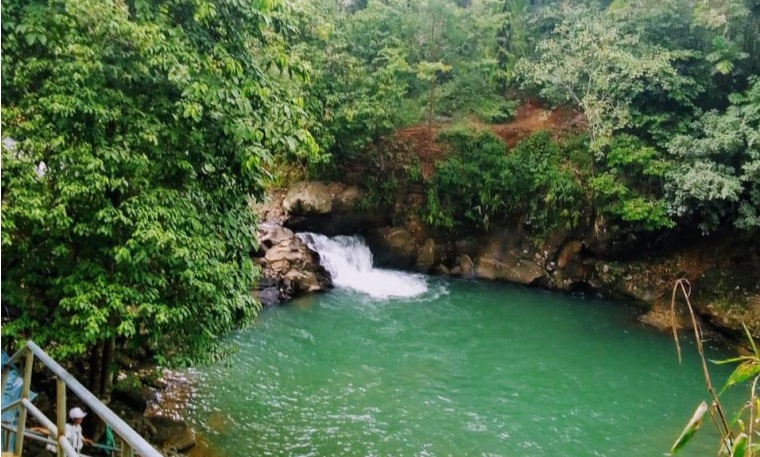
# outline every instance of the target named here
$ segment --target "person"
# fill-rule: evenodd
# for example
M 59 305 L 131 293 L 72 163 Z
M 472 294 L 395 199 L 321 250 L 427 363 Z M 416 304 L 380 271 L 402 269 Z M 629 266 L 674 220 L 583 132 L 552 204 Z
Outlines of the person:
M 8 369 L 6 383 L 3 390 L 2 399 L 2 404 L 6 405 L 20 399 L 23 388 L 23 375 L 20 375 L 14 364 L 9 363 L 10 357 L 3 349 L 2 354 L 2 369 Z M 18 417 L 20 412 L 20 408 L 12 408 L 2 412 L 1 418 L 2 424 L 17 427 Z M 15 433 L 10 433 L 6 442 L 2 443 L 5 449 L 14 449 L 15 443 Z M 33 401 L 38 395 L 30 390 L 28 398 Z
M 94 445 L 93 441 L 83 436 L 81 424 L 84 418 L 88 414 L 78 407 L 74 407 L 69 412 L 69 417 L 72 422 L 65 425 L 65 436 L 79 454 L 85 443 L 90 445 Z M 29 430 L 43 434 L 50 435 L 49 430 L 43 427 L 34 427 Z M 57 446 L 48 443 L 47 449 L 53 452 L 57 452 Z

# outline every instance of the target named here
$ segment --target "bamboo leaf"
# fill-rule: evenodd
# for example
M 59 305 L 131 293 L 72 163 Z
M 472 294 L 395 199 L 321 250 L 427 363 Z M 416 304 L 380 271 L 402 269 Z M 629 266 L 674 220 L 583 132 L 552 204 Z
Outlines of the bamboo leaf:
M 706 402 L 702 401 L 698 406 L 695 412 L 678 438 L 670 449 L 670 455 L 674 455 L 682 449 L 692 438 L 701 425 L 704 417 L 708 410 L 708 406 Z
M 748 360 L 738 366 L 730 376 L 725 385 L 721 391 L 721 394 L 727 389 L 733 385 L 740 384 L 757 375 L 760 374 L 760 364 L 758 364 L 753 360 Z
M 746 325 L 747 324 L 742 323 L 744 329 L 754 354 L 759 360 L 760 358 L 760 353 L 751 334 L 751 333 Z
M 747 451 L 748 437 L 746 434 L 742 433 L 737 436 L 732 447 L 730 457 L 745 457 Z
M 736 357 L 722 360 L 710 360 L 710 362 L 715 364 L 718 365 L 722 365 L 726 364 L 746 361 L 750 360 L 754 360 L 754 358 L 749 356 L 738 356 L 740 357 Z

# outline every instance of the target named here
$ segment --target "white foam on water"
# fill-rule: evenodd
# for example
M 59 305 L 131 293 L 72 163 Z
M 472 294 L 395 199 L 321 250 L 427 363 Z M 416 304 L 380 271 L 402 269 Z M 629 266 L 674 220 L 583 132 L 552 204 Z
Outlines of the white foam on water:
M 301 233 L 297 235 L 312 249 L 319 252 L 322 266 L 330 272 L 335 287 L 350 289 L 364 293 L 374 298 L 405 297 L 414 297 L 424 294 L 428 289 L 426 277 L 421 275 L 392 270 L 374 268 L 372 253 L 362 238 L 357 236 L 344 236 L 328 237 L 320 234 L 310 233 Z

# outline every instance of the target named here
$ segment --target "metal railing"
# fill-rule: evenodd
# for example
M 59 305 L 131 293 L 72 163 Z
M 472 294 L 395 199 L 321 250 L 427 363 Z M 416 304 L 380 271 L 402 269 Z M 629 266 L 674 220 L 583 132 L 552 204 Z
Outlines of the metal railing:
M 65 436 L 66 414 L 66 393 L 68 388 L 93 412 L 103 420 L 123 441 L 121 453 L 125 456 L 161 457 L 161 454 L 71 375 L 32 341 L 28 341 L 23 348 L 13 355 L 2 369 L 2 384 L 0 394 L 5 390 L 7 378 L 11 365 L 25 356 L 22 388 L 20 399 L 2 407 L 2 412 L 15 408 L 20 408 L 17 426 L 13 427 L 3 424 L 3 428 L 15 432 L 15 446 L 13 452 L 14 457 L 21 457 L 25 438 L 35 439 L 39 441 L 50 443 L 49 439 L 40 435 L 33 435 L 26 431 L 26 420 L 29 412 L 54 437 L 58 457 L 76 457 L 80 455 Z M 32 371 L 35 357 L 57 377 L 56 420 L 55 424 L 38 409 L 29 399 Z M 4 447 L 9 440 L 3 440 Z

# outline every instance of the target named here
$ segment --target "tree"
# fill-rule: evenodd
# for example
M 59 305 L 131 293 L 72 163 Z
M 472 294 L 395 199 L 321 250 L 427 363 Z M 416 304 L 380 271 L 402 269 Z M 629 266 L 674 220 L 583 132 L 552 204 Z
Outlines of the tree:
M 499 94 L 497 82 L 496 34 L 508 15 L 501 13 L 496 0 L 483 0 L 464 4 L 449 0 L 409 1 L 405 0 L 367 1 L 359 9 L 341 2 L 325 1 L 314 2 L 300 0 L 309 15 L 299 24 L 304 33 L 298 56 L 313 68 L 308 88 L 307 108 L 312 118 L 310 125 L 321 147 L 333 154 L 334 164 L 345 158 L 352 161 L 395 130 L 426 118 L 429 125 L 437 116 L 462 118 L 474 115 L 486 121 L 498 121 L 508 118 L 513 106 Z
M 515 81 L 516 76 L 514 71 L 516 64 L 527 52 L 527 23 L 528 16 L 526 12 L 529 2 L 525 0 L 503 0 L 500 11 L 504 18 L 500 22 L 496 37 L 496 52 L 500 73 L 497 79 L 500 86 L 500 90 L 503 94 Z
M 3 147 L 2 202 L 2 300 L 11 315 L 2 328 L 6 342 L 33 339 L 57 357 L 76 358 L 91 354 L 91 388 L 107 397 L 115 351 L 123 348 L 181 362 L 216 357 L 221 335 L 250 321 L 258 308 L 249 292 L 257 273 L 248 255 L 254 246 L 255 221 L 247 206 L 248 196 L 261 197 L 266 179 L 264 168 L 274 154 L 314 155 L 317 148 L 303 125 L 303 111 L 294 86 L 281 83 L 304 76 L 303 69 L 289 65 L 288 50 L 293 11 L 287 5 L 269 1 L 246 2 L 169 0 L 165 2 L 95 0 L 3 1 L 2 43 L 3 59 L 3 134 L 12 139 Z
M 715 230 L 724 222 L 731 222 L 738 228 L 751 229 L 760 227 L 760 79 L 755 77 L 749 90 L 742 94 L 735 94 L 730 97 L 731 105 L 724 113 L 713 111 L 706 113 L 694 124 L 692 134 L 675 136 L 669 149 L 678 166 L 669 174 L 668 199 L 672 214 L 681 217 L 693 217 L 704 232 Z
M 426 60 L 430 62 L 440 61 L 449 67 L 446 71 L 437 71 L 435 110 L 441 116 L 458 119 L 473 117 L 486 122 L 503 122 L 511 117 L 514 104 L 505 98 L 505 93 L 500 86 L 500 81 L 504 81 L 505 71 L 499 68 L 499 58 L 506 59 L 510 57 L 507 53 L 515 52 L 518 47 L 519 39 L 506 49 L 500 48 L 500 44 L 509 46 L 503 41 L 506 25 L 515 18 L 503 10 L 496 0 L 474 2 L 467 8 L 457 8 L 444 1 L 429 7 L 433 12 L 425 15 L 441 18 L 439 32 L 435 38 L 430 37 Z M 515 24 L 515 34 L 519 34 L 521 24 Z
M 608 11 L 627 31 L 638 35 L 647 42 L 661 45 L 670 49 L 687 49 L 691 48 L 701 40 L 693 26 L 695 2 L 691 0 L 613 0 L 610 4 Z
M 423 61 L 418 64 L 417 69 L 417 77 L 422 81 L 429 82 L 430 88 L 427 113 L 427 122 L 428 128 L 432 128 L 433 112 L 434 112 L 435 92 L 436 82 L 440 74 L 445 74 L 451 71 L 451 66 L 447 65 L 440 61 L 434 62 Z
M 310 79 L 306 85 L 306 107 L 311 120 L 309 126 L 322 149 L 331 152 L 335 161 L 358 156 L 366 146 L 404 124 L 410 116 L 404 106 L 406 93 L 414 76 L 408 61 L 408 48 L 396 37 L 390 35 L 384 26 L 393 27 L 394 34 L 402 34 L 404 14 L 394 7 L 371 2 L 364 8 L 350 15 L 336 4 L 305 5 L 310 14 L 302 22 L 303 39 L 297 49 L 299 58 L 308 63 L 311 69 Z
M 634 99 L 654 90 L 661 89 L 666 91 L 688 84 L 687 78 L 680 74 L 674 65 L 684 54 L 644 42 L 639 35 L 624 31 L 621 25 L 609 12 L 585 7 L 573 7 L 562 5 L 562 20 L 555 28 L 550 36 L 538 43 L 533 57 L 518 62 L 518 70 L 522 76 L 526 87 L 536 86 L 543 97 L 555 103 L 568 102 L 581 110 L 588 126 L 592 149 L 599 153 L 615 132 L 628 127 L 632 116 L 631 107 Z
M 590 178 L 589 183 L 596 197 L 596 202 L 599 213 L 607 222 L 609 227 L 617 232 L 632 233 L 657 230 L 674 226 L 667 209 L 667 204 L 662 197 L 662 187 L 665 176 L 672 165 L 666 161 L 661 153 L 654 148 L 645 146 L 640 140 L 632 136 L 623 134 L 615 137 L 605 151 L 604 166 L 596 176 Z
M 423 218 L 429 225 L 443 229 L 469 233 L 476 231 L 487 231 L 500 224 L 524 221 L 538 234 L 557 228 L 571 230 L 578 227 L 585 202 L 582 185 L 582 177 L 577 175 L 570 157 L 580 145 L 579 141 L 556 143 L 547 132 L 539 132 L 521 142 L 506 155 L 506 144 L 491 131 L 456 127 L 440 133 L 439 140 L 446 143 L 450 151 L 445 160 L 437 164 L 429 184 Z
M 705 57 L 713 65 L 713 73 L 728 75 L 732 72 L 739 61 L 746 59 L 749 55 L 741 49 L 740 41 L 736 39 L 741 33 L 742 28 L 749 13 L 744 0 L 707 0 L 696 3 L 694 7 L 694 19 L 695 24 L 716 33 L 712 40 L 712 51 Z

